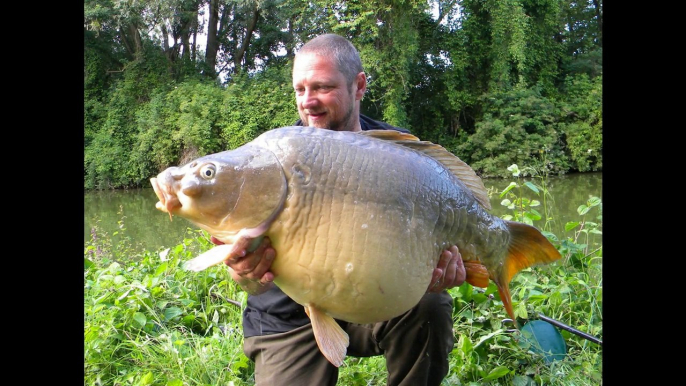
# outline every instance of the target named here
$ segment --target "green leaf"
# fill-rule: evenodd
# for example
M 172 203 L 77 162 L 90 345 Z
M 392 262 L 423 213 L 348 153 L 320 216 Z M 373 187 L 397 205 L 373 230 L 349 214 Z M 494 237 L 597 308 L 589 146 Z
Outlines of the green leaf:
M 169 264 L 165 262 L 161 264 L 160 264 L 156 270 L 155 272 L 155 276 L 159 276 L 163 274 L 167 269 L 168 265 Z
M 484 381 L 496 379 L 500 378 L 506 375 L 510 372 L 509 368 L 505 366 L 499 366 L 491 370 L 487 376 L 483 378 Z
M 153 376 L 152 372 L 149 372 L 145 374 L 136 385 L 143 386 L 152 384 L 154 380 L 154 376 Z
M 601 203 L 601 199 L 597 197 L 594 196 L 589 199 L 587 203 L 590 207 L 594 207 L 600 204 Z
M 145 325 L 147 321 L 146 315 L 140 312 L 136 312 L 133 316 L 133 318 L 134 326 L 138 328 L 143 328 Z
M 180 308 L 176 307 L 168 307 L 164 312 L 164 314 L 165 320 L 169 321 L 170 320 L 182 314 L 183 314 L 183 312 Z
M 129 289 L 126 291 L 115 300 L 120 301 L 128 296 L 128 294 L 134 289 Z
M 469 356 L 473 350 L 473 347 L 471 341 L 467 336 L 460 334 L 461 339 L 459 340 L 459 344 L 458 349 L 462 352 L 465 357 Z
M 535 210 L 533 209 L 530 211 L 528 211 L 524 213 L 524 216 L 534 221 L 539 220 L 543 217 Z
M 535 381 L 531 378 L 527 376 L 519 375 L 514 375 L 513 380 L 513 386 L 535 386 L 537 385 Z
M 529 188 L 529 189 L 533 191 L 537 194 L 539 194 L 539 190 L 537 186 L 531 182 L 529 181 L 528 181 L 523 184 Z
M 517 304 L 518 305 L 514 307 L 514 313 L 515 317 L 524 318 L 528 318 L 528 313 L 526 307 L 526 303 L 522 301 Z
M 492 332 L 484 336 L 481 336 L 479 340 L 474 346 L 474 348 L 476 348 L 492 337 L 498 335 L 502 334 L 504 330 L 500 329 L 497 330 Z
M 579 226 L 580 222 L 567 222 L 565 225 L 565 231 L 569 231 Z
M 462 285 L 456 288 L 459 295 L 459 297 L 463 299 L 465 301 L 471 301 L 474 290 L 474 287 L 470 285 Z
M 581 215 L 585 215 L 591 209 L 585 205 L 583 205 L 583 204 L 578 207 L 577 212 Z
M 548 231 L 541 231 L 542 234 L 547 238 L 552 241 L 557 241 L 559 240 L 555 234 Z
M 500 193 L 499 197 L 503 197 L 503 195 L 504 195 L 518 185 L 514 182 L 512 182 Z
M 196 319 L 195 315 L 189 314 L 188 314 L 182 318 L 182 320 L 183 324 L 187 325 L 191 325 L 195 320 Z

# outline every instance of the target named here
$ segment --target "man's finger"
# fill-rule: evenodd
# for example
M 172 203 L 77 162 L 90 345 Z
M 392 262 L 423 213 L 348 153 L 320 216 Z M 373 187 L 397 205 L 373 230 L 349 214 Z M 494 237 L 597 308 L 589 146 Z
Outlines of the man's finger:
M 432 292 L 436 287 L 440 285 L 441 279 L 443 276 L 443 270 L 438 268 L 434 270 L 432 274 L 432 278 L 429 284 L 427 291 Z
M 466 269 L 463 262 L 462 257 L 455 245 L 456 265 L 456 275 L 454 280 L 455 286 L 459 286 L 463 284 L 466 279 Z
M 449 250 L 445 250 L 441 253 L 437 267 L 437 268 L 442 270 L 444 273 L 452 257 L 452 252 Z
M 257 264 L 254 269 L 247 277 L 256 280 L 260 280 L 261 283 L 264 284 L 269 281 L 273 280 L 273 273 L 271 276 L 271 280 L 269 277 L 265 277 L 266 274 L 270 273 L 269 270 L 274 259 L 276 255 L 276 251 L 270 247 L 264 250 L 262 257 Z

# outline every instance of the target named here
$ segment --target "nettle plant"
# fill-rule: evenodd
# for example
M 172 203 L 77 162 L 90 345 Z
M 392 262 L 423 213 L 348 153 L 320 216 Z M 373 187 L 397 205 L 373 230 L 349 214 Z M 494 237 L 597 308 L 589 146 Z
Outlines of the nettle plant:
M 533 226 L 533 221 L 540 220 L 544 217 L 536 208 L 541 207 L 545 214 L 547 207 L 544 202 L 550 194 L 545 185 L 545 178 L 541 178 L 541 185 L 536 184 L 531 181 L 526 181 L 522 183 L 512 182 L 498 195 L 502 198 L 501 205 L 506 207 L 513 212 L 511 215 L 505 215 L 501 217 L 506 220 L 522 222 Z M 525 187 L 538 196 L 543 193 L 544 206 L 538 199 L 529 199 L 522 194 Z M 519 177 L 521 172 L 517 164 L 513 164 L 506 169 L 511 172 L 514 177 Z

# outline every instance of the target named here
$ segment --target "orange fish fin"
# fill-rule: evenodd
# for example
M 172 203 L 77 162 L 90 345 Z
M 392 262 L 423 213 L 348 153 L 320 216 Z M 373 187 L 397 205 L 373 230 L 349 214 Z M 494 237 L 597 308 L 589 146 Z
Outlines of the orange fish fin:
M 509 284 L 513 276 L 523 269 L 536 265 L 550 263 L 561 258 L 561 255 L 552 243 L 535 227 L 522 223 L 510 221 L 506 221 L 511 237 L 507 253 L 502 267 L 503 268 L 491 273 L 491 278 L 495 283 L 497 287 L 504 306 L 509 316 L 516 322 L 512 306 L 511 296 L 509 288 Z
M 484 288 L 488 287 L 489 281 L 489 273 L 487 269 L 481 262 L 477 261 L 463 261 L 466 273 L 466 277 L 465 281 L 470 284 L 477 287 Z
M 333 318 L 313 306 L 305 306 L 305 310 L 311 321 L 316 341 L 321 352 L 334 366 L 339 367 L 343 364 L 349 342 L 349 338 L 347 334 Z
M 414 149 L 427 155 L 443 165 L 464 184 L 471 192 L 476 200 L 487 210 L 491 210 L 490 198 L 481 178 L 477 176 L 473 169 L 463 161 L 440 145 L 427 141 L 421 141 L 415 136 L 393 130 L 370 130 L 359 132 L 361 134 L 380 139 L 393 141 L 399 145 Z
M 509 282 L 500 283 L 496 280 L 494 280 L 498 289 L 504 307 L 507 313 L 516 325 L 514 326 L 518 326 L 514 313 L 512 306 L 511 296 L 509 288 Z
M 509 283 L 513 276 L 520 271 L 524 269 L 535 265 L 551 263 L 561 258 L 561 255 L 554 245 L 535 227 L 519 222 L 506 221 L 511 237 L 507 255 L 501 277 L 505 282 Z

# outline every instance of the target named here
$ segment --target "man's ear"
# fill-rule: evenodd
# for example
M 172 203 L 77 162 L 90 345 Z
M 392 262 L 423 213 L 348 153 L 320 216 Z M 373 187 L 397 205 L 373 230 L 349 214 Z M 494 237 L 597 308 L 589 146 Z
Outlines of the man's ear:
M 366 79 L 366 74 L 363 72 L 359 72 L 356 77 L 356 82 L 355 99 L 358 100 L 362 100 L 363 97 L 366 91 L 367 82 Z

